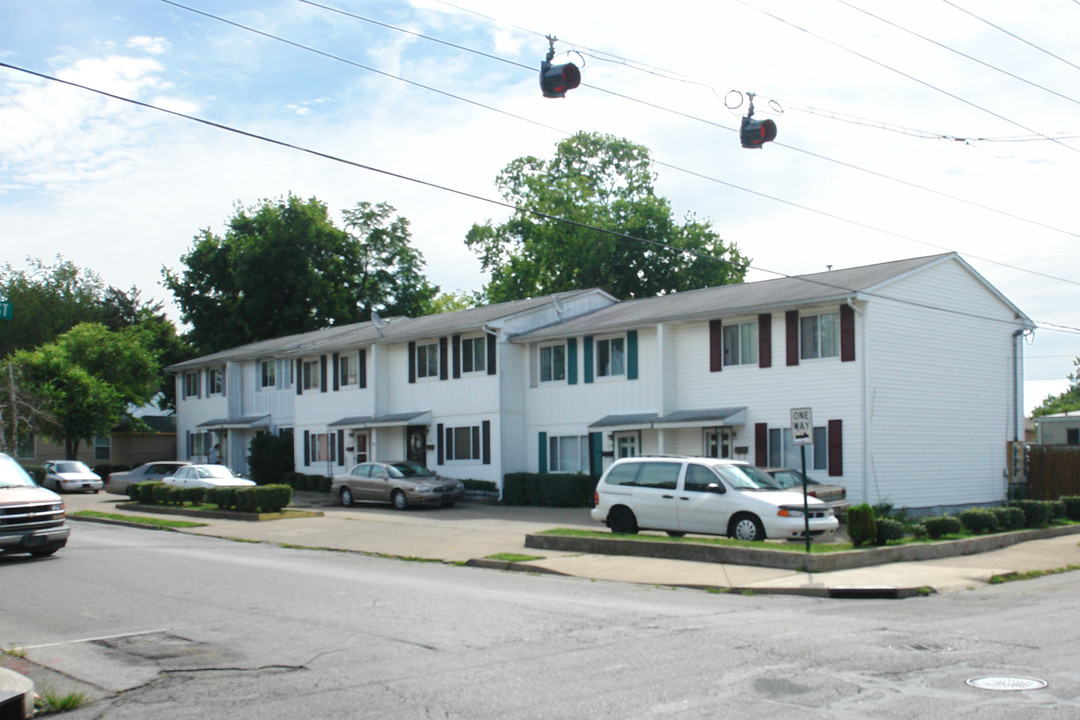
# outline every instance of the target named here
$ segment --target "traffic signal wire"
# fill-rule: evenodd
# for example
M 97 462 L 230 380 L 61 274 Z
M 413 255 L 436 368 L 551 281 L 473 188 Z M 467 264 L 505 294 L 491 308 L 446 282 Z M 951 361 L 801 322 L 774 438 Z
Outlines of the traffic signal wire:
M 904 298 L 897 298 L 871 291 L 850 288 L 813 277 L 792 275 L 747 263 L 739 264 L 727 259 L 689 249 L 675 247 L 668 243 L 639 237 L 618 231 L 608 229 L 483 196 L 430 181 L 387 170 L 203 118 L 120 95 L 19 66 L 0 60 L 0 68 L 4 68 L 150 110 L 159 112 L 219 130 L 363 170 L 368 171 L 532 216 L 544 220 L 564 224 L 614 238 L 638 243 L 689 255 L 696 258 L 725 263 L 744 269 L 752 269 L 782 278 L 797 280 L 847 293 L 883 299 L 905 305 L 1012 326 L 1018 322 L 948 307 L 941 307 Z M 1080 334 L 1080 329 L 1053 323 L 1033 321 L 1037 327 L 1060 332 Z M 1080 283 L 1060 278 L 1050 278 L 1074 284 Z
M 516 119 L 569 137 L 573 134 L 553 126 L 416 82 L 270 33 L 193 8 L 173 0 L 159 0 L 164 3 L 272 40 L 395 80 Z M 777 146 L 818 159 L 957 202 L 1046 229 L 1079 238 L 1080 232 L 1074 232 L 1015 214 L 1002 209 L 986 205 L 827 156 L 780 142 L 775 142 Z M 941 250 L 952 251 L 951 248 L 880 228 L 786 200 L 672 164 L 654 160 L 658 165 L 702 179 L 836 220 Z M 595 86 L 587 86 L 595 91 L 687 119 L 734 132 L 738 129 L 618 92 Z M 300 2 L 366 22 L 373 22 L 383 27 L 404 32 L 470 52 L 475 52 L 462 47 L 344 11 L 310 0 L 298 0 Z M 1010 269 L 1064 282 L 1076 284 L 1080 283 L 966 252 L 969 257 Z M 534 71 L 531 67 L 500 59 L 502 62 Z M 495 56 L 479 53 L 489 59 Z

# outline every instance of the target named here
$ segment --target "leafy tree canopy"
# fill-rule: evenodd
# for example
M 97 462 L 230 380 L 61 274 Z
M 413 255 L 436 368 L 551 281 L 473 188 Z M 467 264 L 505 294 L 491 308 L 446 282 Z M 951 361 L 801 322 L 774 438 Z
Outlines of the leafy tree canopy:
M 1080 356 L 1074 359 L 1074 371 L 1066 376 L 1071 383 L 1068 389 L 1056 395 L 1048 395 L 1043 401 L 1041 405 L 1032 411 L 1032 417 L 1038 417 L 1047 415 L 1080 410 Z
M 512 161 L 499 175 L 496 183 L 504 198 L 518 209 L 513 216 L 501 225 L 473 225 L 465 242 L 481 258 L 482 268 L 491 274 L 485 293 L 492 303 L 566 290 L 600 287 L 620 298 L 636 298 L 743 281 L 748 261 L 733 243 L 725 244 L 706 222 L 689 215 L 681 224 L 673 218 L 670 203 L 655 193 L 651 158 L 646 148 L 610 135 L 579 133 L 559 143 L 554 157 L 548 161 L 526 156 Z M 639 242 L 613 233 L 652 242 Z
M 388 204 L 361 203 L 345 213 L 345 230 L 335 227 L 324 204 L 315 198 L 305 201 L 291 195 L 275 201 L 266 200 L 250 208 L 238 207 L 223 237 L 202 229 L 189 252 L 180 258 L 186 267 L 180 275 L 163 269 L 164 284 L 173 292 L 183 320 L 193 326 L 188 337 L 200 353 L 208 353 L 256 341 L 366 320 L 373 310 L 386 314 L 422 315 L 438 290 L 422 274 L 424 262 L 421 253 L 411 246 L 408 225 Z
M 138 406 L 147 403 L 158 390 L 160 371 L 156 351 L 145 345 L 153 337 L 136 327 L 113 331 L 98 323 L 81 323 L 49 343 L 30 350 L 19 350 L 12 357 L 18 385 L 36 397 L 39 404 L 34 424 L 37 430 L 52 438 L 64 441 L 66 457 L 74 459 L 81 441 L 109 433 L 126 413 L 129 403 Z
M 435 314 L 475 308 L 485 303 L 483 293 L 475 292 L 457 291 L 455 292 L 443 292 L 434 297 L 430 305 L 429 314 Z

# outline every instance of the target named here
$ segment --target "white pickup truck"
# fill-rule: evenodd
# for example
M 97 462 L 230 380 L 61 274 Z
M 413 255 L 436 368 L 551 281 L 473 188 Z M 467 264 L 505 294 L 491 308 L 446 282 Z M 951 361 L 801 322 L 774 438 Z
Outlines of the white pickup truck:
M 0 453 L 0 553 L 28 553 L 37 557 L 49 556 L 66 545 L 70 530 L 66 520 L 66 510 L 62 498 L 54 492 L 38 486 L 26 471 L 8 455 Z

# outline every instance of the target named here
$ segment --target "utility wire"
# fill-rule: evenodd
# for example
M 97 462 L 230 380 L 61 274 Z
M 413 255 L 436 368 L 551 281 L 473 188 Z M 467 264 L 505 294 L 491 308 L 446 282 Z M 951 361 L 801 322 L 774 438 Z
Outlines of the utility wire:
M 941 0 L 946 4 L 999 31 L 1035 49 L 1076 69 L 1080 70 L 1080 65 L 1075 64 L 1015 34 L 1010 31 L 995 24 L 957 5 L 949 0 Z M 1080 0 L 1073 0 L 1079 4 Z
M 840 4 L 857 11 L 908 34 L 972 61 L 997 72 L 1061 98 L 1073 103 L 1080 104 L 1080 100 L 1074 98 L 1046 87 L 972 56 L 907 28 L 844 0 L 835 0 Z
M 1079 149 L 1008 118 L 998 113 L 918 78 L 912 75 L 850 48 L 796 24 L 777 15 L 757 7 L 745 0 L 735 0 L 739 4 L 818 39 L 889 71 L 902 76 L 919 84 L 1017 127 L 1051 141 L 1074 152 L 1080 153 Z
M 1080 238 L 1080 233 L 1072 232 L 959 197 L 881 173 L 782 143 L 774 143 L 784 148 L 919 190 L 1051 230 Z M 655 161 L 659 165 L 680 172 L 836 220 L 941 250 L 952 251 L 951 248 L 873 226 L 756 191 L 668 163 Z M 167 4 L 301 49 L 366 70 L 369 67 L 275 35 L 189 7 L 173 0 L 160 0 Z M 508 112 L 381 71 L 375 70 L 378 74 L 422 88 L 550 130 L 569 137 L 572 133 Z M 736 129 L 660 105 L 595 86 L 584 85 L 592 90 L 737 133 Z M 992 264 L 1058 281 L 1080 285 L 1078 282 L 968 253 L 970 257 Z M 334 8 L 311 0 L 298 0 L 303 3 L 395 30 L 400 28 Z M 468 48 L 436 40 L 438 42 L 471 52 Z M 509 64 L 531 70 L 528 66 L 500 59 Z M 401 30 L 426 39 L 433 39 L 428 36 Z M 489 58 L 495 56 L 479 53 Z
M 689 249 L 675 247 L 668 243 L 639 237 L 505 202 L 380 168 L 238 128 L 134 99 L 1 61 L 0 67 L 31 75 L 38 78 L 89 92 L 146 109 L 152 110 L 245 137 L 303 153 L 316 157 L 497 206 L 545 220 L 560 223 L 612 237 L 690 255 L 696 258 L 712 260 L 744 269 L 752 269 L 782 278 L 792 279 L 848 293 L 856 293 L 902 304 L 990 322 L 1015 326 L 1017 321 L 981 315 L 953 308 L 941 307 L 904 298 L 897 298 L 871 291 L 859 291 L 823 280 L 819 277 L 795 276 L 745 263 L 739 264 L 727 259 Z M 1080 329 L 1046 322 L 1048 329 L 1079 333 Z

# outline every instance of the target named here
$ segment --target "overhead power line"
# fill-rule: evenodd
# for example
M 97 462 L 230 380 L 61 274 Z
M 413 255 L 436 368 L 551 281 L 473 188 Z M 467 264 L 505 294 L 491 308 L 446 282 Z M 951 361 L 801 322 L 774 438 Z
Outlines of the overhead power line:
M 968 10 L 957 5 L 949 0 L 941 0 L 946 4 L 999 31 L 1031 47 L 1080 71 L 1080 66 L 1049 51 L 1044 48 L 1025 39 L 1006 29 L 995 24 Z M 1073 0 L 1079 4 L 1080 0 Z
M 687 254 L 697 258 L 724 262 L 745 269 L 753 269 L 779 277 L 797 280 L 847 293 L 856 293 L 854 289 L 813 277 L 795 276 L 749 264 L 740 265 L 727 259 L 692 250 L 674 247 L 668 243 L 639 237 L 527 208 L 519 207 L 507 202 L 486 197 L 444 185 L 380 168 L 270 137 L 106 91 L 1 61 L 0 68 L 6 68 L 52 82 L 75 88 L 139 107 L 187 120 L 209 127 L 310 155 L 316 157 L 486 203 L 547 220 L 595 232 L 602 235 Z M 953 308 L 936 306 L 908 299 L 891 297 L 870 291 L 858 291 L 865 296 L 875 297 L 910 306 L 1007 325 L 1014 326 L 1017 321 L 982 315 Z M 1048 329 L 1080 333 L 1080 329 L 1047 323 Z

